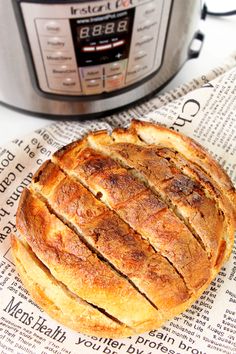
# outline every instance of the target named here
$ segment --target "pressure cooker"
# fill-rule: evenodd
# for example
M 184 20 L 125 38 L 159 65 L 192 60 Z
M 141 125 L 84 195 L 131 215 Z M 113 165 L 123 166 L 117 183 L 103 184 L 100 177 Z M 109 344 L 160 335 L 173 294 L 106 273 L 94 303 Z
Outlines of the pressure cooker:
M 71 1 L 63 0 L 8 0 L 0 2 L 0 102 L 13 108 L 46 117 L 58 116 L 91 117 L 105 114 L 145 98 L 161 89 L 178 71 L 187 59 L 197 56 L 199 51 L 193 50 L 193 41 L 203 41 L 203 36 L 198 30 L 201 13 L 201 0 L 98 0 L 94 1 L 78 0 Z

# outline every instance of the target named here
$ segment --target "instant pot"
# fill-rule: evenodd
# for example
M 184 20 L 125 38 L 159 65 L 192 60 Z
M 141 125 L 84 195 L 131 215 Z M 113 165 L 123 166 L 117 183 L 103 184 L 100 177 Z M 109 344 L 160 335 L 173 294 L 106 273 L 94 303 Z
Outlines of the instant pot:
M 200 0 L 100 0 L 93 1 L 79 0 L 70 1 L 64 0 L 8 0 L 0 2 L 0 102 L 17 109 L 46 116 L 92 116 L 101 115 L 132 103 L 160 90 L 176 73 L 187 59 L 199 55 L 192 47 L 195 40 L 202 42 L 203 36 L 198 30 L 199 21 L 201 16 L 201 5 Z

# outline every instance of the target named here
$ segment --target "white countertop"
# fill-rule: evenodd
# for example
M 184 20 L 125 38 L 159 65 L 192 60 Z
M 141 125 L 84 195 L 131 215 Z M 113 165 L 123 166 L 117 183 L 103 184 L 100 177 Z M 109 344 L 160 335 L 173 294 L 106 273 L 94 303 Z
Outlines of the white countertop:
M 186 82 L 207 72 L 212 68 L 222 63 L 226 57 L 236 51 L 235 37 L 236 29 L 236 16 L 226 17 L 212 17 L 208 16 L 201 26 L 201 28 L 205 35 L 204 44 L 199 58 L 188 61 L 177 75 L 164 90 L 168 90 L 175 87 L 184 82 Z M 0 105 L 0 146 L 20 135 L 24 135 L 36 129 L 49 124 L 50 123 L 56 120 L 51 120 L 43 119 L 17 112 Z M 222 0 L 208 0 L 207 5 L 211 11 L 226 11 L 236 9 L 236 5 L 235 0 L 225 0 L 223 3 Z

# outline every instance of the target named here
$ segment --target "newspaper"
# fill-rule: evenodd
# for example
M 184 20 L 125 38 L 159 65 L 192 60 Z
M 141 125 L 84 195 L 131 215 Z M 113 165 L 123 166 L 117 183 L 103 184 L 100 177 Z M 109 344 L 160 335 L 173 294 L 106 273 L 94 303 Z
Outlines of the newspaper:
M 10 248 L 10 233 L 17 233 L 15 222 L 15 215 L 18 202 L 23 189 L 29 185 L 33 174 L 44 161 L 49 158 L 54 151 L 73 140 L 80 138 L 88 131 L 127 125 L 133 117 L 161 123 L 194 138 L 209 150 L 230 175 L 234 183 L 236 183 L 236 56 L 235 53 L 224 65 L 199 78 L 172 91 L 155 97 L 148 101 L 124 112 L 98 120 L 79 122 L 58 122 L 38 130 L 27 136 L 18 138 L 0 149 L 0 307 L 0 354 L 7 354 L 88 354 L 100 353 L 109 354 L 149 354 L 156 353 L 179 354 L 195 354 L 236 353 L 236 251 L 235 247 L 229 260 L 221 270 L 217 277 L 199 299 L 185 312 L 171 321 L 167 322 L 161 329 L 153 330 L 148 333 L 119 340 L 97 338 L 72 331 L 53 320 L 34 303 L 22 285 L 12 260 Z

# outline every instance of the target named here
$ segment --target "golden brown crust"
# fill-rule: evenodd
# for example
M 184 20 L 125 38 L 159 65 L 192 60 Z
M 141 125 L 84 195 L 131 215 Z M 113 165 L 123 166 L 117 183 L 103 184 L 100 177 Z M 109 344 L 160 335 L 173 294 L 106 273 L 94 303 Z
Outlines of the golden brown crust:
M 139 181 L 135 178 L 125 169 L 121 167 L 110 158 L 102 155 L 90 148 L 88 157 L 87 154 L 88 147 L 78 153 L 77 158 L 79 165 L 74 170 L 70 169 L 67 173 L 74 173 L 94 194 L 101 193 L 101 200 L 120 215 L 131 227 L 139 233 L 151 243 L 157 251 L 164 255 L 176 268 L 183 277 L 190 290 L 195 291 L 201 287 L 207 280 L 210 274 L 210 264 L 205 252 L 187 228 L 166 205 L 161 211 L 155 214 L 151 210 L 147 210 L 148 215 L 146 220 L 142 222 L 135 216 L 134 218 L 130 216 L 130 211 L 133 216 L 135 211 L 134 202 L 138 211 L 140 207 L 137 201 L 145 195 L 149 194 L 151 199 L 156 199 L 156 204 L 160 203 L 159 199 Z M 106 169 L 95 168 L 97 159 L 103 159 L 103 165 Z M 61 159 L 60 163 L 63 168 L 66 168 Z
M 14 236 L 11 239 L 12 252 L 13 258 L 19 272 L 22 280 L 25 286 L 36 303 L 52 317 L 61 323 L 77 331 L 98 336 L 113 337 L 124 337 L 134 333 L 131 329 L 114 321 L 92 306 L 73 294 L 64 286 L 57 281 L 43 264 L 35 255 L 29 247 Z
M 144 146 L 136 137 L 136 143 L 131 143 L 127 140 L 135 141 L 126 134 L 121 134 L 113 133 L 109 140 L 106 132 L 99 135 L 94 134 L 90 134 L 88 139 L 94 147 L 95 146 L 103 152 L 121 162 L 125 166 L 129 168 L 133 168 L 136 174 L 140 173 L 141 178 L 145 180 L 146 184 L 162 197 L 162 198 L 172 209 L 176 209 L 178 213 L 185 221 L 185 222 L 198 237 L 206 249 L 213 264 L 215 263 L 218 253 L 224 224 L 223 215 L 220 213 L 215 201 L 207 196 L 199 183 L 182 172 L 174 163 L 169 160 L 169 154 L 165 155 L 166 148 L 162 149 L 151 146 Z
M 46 199 L 54 210 L 60 210 L 61 217 L 70 222 L 81 234 L 89 244 L 126 276 L 139 288 L 141 292 L 146 294 L 151 301 L 160 309 L 167 310 L 176 306 L 188 299 L 189 295 L 186 287 L 182 279 L 165 258 L 158 254 L 136 233 L 121 219 L 113 212 L 108 209 L 103 203 L 98 200 L 84 187 L 80 183 L 65 175 L 54 163 L 49 163 L 44 167 L 40 177 L 35 176 L 32 187 Z
M 173 159 L 174 163 L 182 170 L 184 174 L 188 176 L 201 185 L 202 189 L 204 189 L 205 193 L 210 199 L 215 201 L 215 205 L 218 212 L 223 219 L 222 238 L 226 241 L 225 256 L 224 254 L 225 259 L 228 259 L 234 239 L 235 222 L 236 220 L 235 213 L 230 200 L 228 196 L 224 191 L 219 189 L 218 186 L 211 177 L 204 172 L 200 167 L 188 160 L 176 152 L 174 153 L 168 149 L 161 149 L 160 153 L 164 153 L 171 160 Z M 221 252 L 219 248 L 217 252 Z M 220 228 L 219 224 L 217 228 Z M 216 222 L 217 220 L 213 221 Z
M 90 251 L 74 232 L 60 221 L 55 215 L 51 214 L 42 201 L 26 189 L 22 194 L 20 208 L 17 218 L 18 222 L 17 225 L 18 229 L 25 238 L 32 249 L 37 255 L 40 260 L 48 267 L 55 278 L 66 285 L 70 291 L 85 300 L 103 309 L 109 314 L 113 316 L 126 325 L 139 328 L 145 322 L 152 321 L 159 316 L 158 312 L 131 286 L 127 280 L 121 277 L 105 263 L 99 260 L 95 254 Z
M 175 209 L 179 216 L 184 219 L 186 224 L 207 250 L 208 254 L 213 265 L 220 267 L 219 259 L 228 259 L 234 239 L 235 217 L 231 202 L 227 194 L 220 190 L 218 184 L 200 167 L 179 153 L 177 147 L 171 149 L 163 146 L 158 140 L 156 145 L 149 145 L 141 140 L 137 134 L 134 123 L 129 129 L 115 129 L 110 136 L 104 131 L 92 133 L 88 135 L 88 140 L 91 146 L 121 162 L 122 165 L 134 168 L 134 174 L 140 179 L 144 180 L 146 184 L 160 194 L 163 199 L 168 203 L 170 207 Z M 150 124 L 147 123 L 151 139 L 157 139 L 155 133 L 161 127 L 153 125 L 152 135 L 150 132 Z M 225 243 L 224 251 L 225 255 L 218 256 L 222 251 L 222 243 Z M 182 139 L 189 139 L 186 136 Z M 180 190 L 182 195 L 181 199 Z
M 161 146 L 172 148 L 178 151 L 183 154 L 186 158 L 195 163 L 203 169 L 207 174 L 213 178 L 215 183 L 223 192 L 227 194 L 231 202 L 231 206 L 234 211 L 236 218 L 236 196 L 235 189 L 229 177 L 226 173 L 221 167 L 204 148 L 192 139 L 182 134 L 180 134 L 163 126 L 150 123 L 146 122 L 142 122 L 137 120 L 133 120 L 131 125 L 131 129 L 135 131 L 146 143 L 150 144 L 154 144 Z
M 236 196 L 233 186 L 225 173 L 206 151 L 191 139 L 157 125 L 135 121 L 129 129 L 116 129 L 110 136 L 104 131 L 92 133 L 80 141 L 72 143 L 59 151 L 35 175 L 30 190 L 23 192 L 17 214 L 17 227 L 30 246 L 16 246 L 18 241 L 12 241 L 17 266 L 24 282 L 35 300 L 52 316 L 71 328 L 91 334 L 115 337 L 120 337 L 130 333 L 138 333 L 159 327 L 167 320 L 182 312 L 198 298 L 217 274 L 232 249 L 236 220 L 235 204 Z M 83 325 L 78 324 L 83 315 Z M 74 300 L 79 298 L 79 305 Z M 32 272 L 29 266 L 32 261 Z M 67 312 L 66 301 L 69 307 Z

